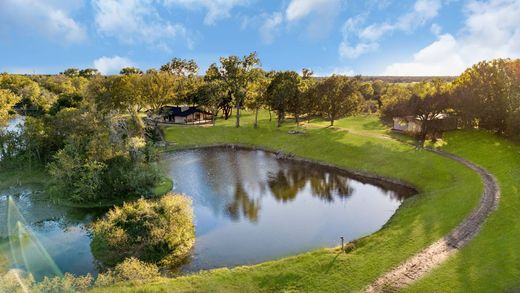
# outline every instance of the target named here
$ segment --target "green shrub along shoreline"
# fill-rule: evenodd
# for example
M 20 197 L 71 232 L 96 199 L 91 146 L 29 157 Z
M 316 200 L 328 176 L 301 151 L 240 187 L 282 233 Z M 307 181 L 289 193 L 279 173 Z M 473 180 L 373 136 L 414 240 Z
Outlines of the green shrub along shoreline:
M 132 257 L 148 263 L 158 264 L 162 267 L 174 268 L 186 260 L 195 242 L 195 231 L 193 221 L 193 213 L 191 199 L 185 196 L 170 193 L 156 200 L 148 200 L 140 199 L 131 203 L 126 203 L 119 207 L 114 207 L 102 218 L 93 223 L 92 228 L 93 239 L 91 243 L 91 250 L 96 259 L 106 266 L 112 267 Z

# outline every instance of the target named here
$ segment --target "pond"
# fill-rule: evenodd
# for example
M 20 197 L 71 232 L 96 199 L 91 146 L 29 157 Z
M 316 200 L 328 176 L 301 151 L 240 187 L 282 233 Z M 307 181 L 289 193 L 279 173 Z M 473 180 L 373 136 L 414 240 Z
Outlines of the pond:
M 174 192 L 188 194 L 193 200 L 197 239 L 191 262 L 184 267 L 183 271 L 197 271 L 203 269 L 257 263 L 318 248 L 339 245 L 341 235 L 348 241 L 377 231 L 394 213 L 404 199 L 411 194 L 410 190 L 398 190 L 397 185 L 392 190 L 357 180 L 338 169 L 301 161 L 277 158 L 275 154 L 267 152 L 225 148 L 208 148 L 172 153 L 165 158 L 164 163 L 174 183 Z
M 90 248 L 91 239 L 87 225 L 104 214 L 107 210 L 89 210 L 64 207 L 53 204 L 44 197 L 42 193 L 38 192 L 38 187 L 20 186 L 22 187 L 12 187 L 8 190 L 0 191 L 0 273 L 8 268 L 18 268 L 32 273 L 38 281 L 45 276 L 52 276 L 67 272 L 82 275 L 89 273 L 96 274 L 98 269 L 97 263 L 91 253 Z M 18 229 L 18 222 L 23 224 L 24 229 Z
M 341 235 L 348 241 L 375 232 L 391 217 L 404 199 L 411 194 L 410 189 L 402 189 L 395 185 L 375 183 L 349 174 L 341 170 L 311 163 L 279 158 L 270 152 L 225 148 L 207 148 L 174 152 L 164 156 L 161 165 L 174 181 L 174 191 L 190 196 L 193 200 L 197 239 L 191 260 L 179 270 L 184 273 L 225 266 L 229 267 L 257 263 L 314 249 L 339 245 Z M 91 238 L 87 225 L 103 214 L 104 210 L 80 210 L 56 206 L 44 200 L 29 187 L 17 187 L 0 193 L 0 239 L 0 271 L 3 266 L 18 267 L 33 272 L 37 278 L 62 272 L 70 272 L 78 275 L 89 273 L 96 275 L 99 269 L 90 249 Z M 13 237 L 5 238 L 9 233 L 7 226 L 12 225 L 18 221 L 26 224 L 29 237 L 17 235 L 18 242 L 13 243 Z

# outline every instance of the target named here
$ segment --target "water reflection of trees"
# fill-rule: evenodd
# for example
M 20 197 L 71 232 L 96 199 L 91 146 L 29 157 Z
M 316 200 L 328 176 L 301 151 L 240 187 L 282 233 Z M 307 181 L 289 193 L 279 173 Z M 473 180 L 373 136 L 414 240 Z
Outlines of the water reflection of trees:
M 280 169 L 276 174 L 270 174 L 268 184 L 274 197 L 279 201 L 286 202 L 294 200 L 301 191 L 309 184 L 311 195 L 319 198 L 327 202 L 334 202 L 334 197 L 343 198 L 351 196 L 353 192 L 353 188 L 349 184 L 349 179 L 343 175 L 329 172 L 320 168 L 312 167 L 298 164 L 297 166 Z
M 180 169 L 177 176 L 185 176 L 190 178 L 190 186 L 186 188 L 194 188 L 191 186 L 205 186 L 209 188 L 198 188 L 182 191 L 198 198 L 200 203 L 210 208 L 216 214 L 224 214 L 233 221 L 240 221 L 246 219 L 254 223 L 259 221 L 261 209 L 262 197 L 271 194 L 278 202 L 290 202 L 305 193 L 329 203 L 352 196 L 354 189 L 349 176 L 334 169 L 313 164 L 294 161 L 279 161 L 269 154 L 246 151 L 224 151 L 211 149 L 192 151 L 185 154 L 187 162 L 197 157 L 201 160 L 194 160 L 194 164 L 176 166 Z M 381 192 L 386 192 L 389 197 L 402 199 L 400 192 L 388 191 L 386 186 L 380 186 Z M 356 181 L 366 182 L 354 177 Z
M 244 188 L 242 184 L 238 182 L 236 182 L 234 197 L 233 201 L 227 206 L 228 214 L 232 220 L 239 220 L 241 215 L 248 219 L 252 222 L 258 222 L 258 218 L 260 209 L 260 203 L 259 199 L 252 199 Z

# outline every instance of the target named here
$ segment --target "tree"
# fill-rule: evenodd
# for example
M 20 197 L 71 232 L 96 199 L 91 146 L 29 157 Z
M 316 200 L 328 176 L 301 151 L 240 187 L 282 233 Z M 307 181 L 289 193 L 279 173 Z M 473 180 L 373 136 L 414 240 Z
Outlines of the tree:
M 203 85 L 197 91 L 200 104 L 204 106 L 212 115 L 212 122 L 213 126 L 215 126 L 217 114 L 222 105 L 224 99 L 226 99 L 226 95 L 225 86 L 222 81 L 218 80 L 214 80 L 210 81 L 205 81 Z
M 5 125 L 9 117 L 10 112 L 11 112 L 13 107 L 20 101 L 20 97 L 13 93 L 12 91 L 4 89 L 0 89 L 0 129 Z
M 80 70 L 77 68 L 68 68 L 61 74 L 65 75 L 69 77 L 79 77 L 80 75 Z
M 140 68 L 132 67 L 124 67 L 126 68 L 122 68 L 120 72 L 121 75 L 133 75 L 131 74 L 139 75 L 143 74 L 142 70 L 138 69 Z
M 311 69 L 305 68 L 303 68 L 302 71 L 302 79 L 306 80 L 312 78 L 312 77 L 314 74 L 314 73 Z
M 91 68 L 87 68 L 79 71 L 79 76 L 86 78 L 91 78 L 95 76 L 100 75 L 99 71 L 97 69 Z
M 321 111 L 330 121 L 330 125 L 333 126 L 336 119 L 352 113 L 357 110 L 362 101 L 362 99 L 358 91 L 359 80 L 356 78 L 352 78 L 344 76 L 334 75 L 327 78 L 318 85 L 317 93 L 320 100 L 320 107 Z
M 231 91 L 228 88 L 226 84 L 223 84 L 225 92 L 225 95 L 220 102 L 219 106 L 219 110 L 222 110 L 225 121 L 231 116 L 232 110 L 232 105 L 233 99 Z M 219 69 L 216 64 L 211 64 L 208 68 L 204 77 L 205 82 L 223 81 L 221 77 Z
M 258 115 L 261 108 L 267 104 L 267 90 L 271 80 L 267 77 L 265 72 L 261 69 L 254 69 L 253 73 L 255 76 L 248 86 L 248 92 L 249 94 L 245 102 L 246 107 L 255 111 L 254 129 L 258 127 Z
M 174 58 L 169 62 L 161 66 L 160 71 L 167 72 L 173 75 L 177 76 L 192 77 L 197 75 L 199 69 L 197 63 L 192 59 L 188 60 L 186 59 Z
M 277 112 L 277 126 L 280 127 L 285 118 L 286 112 L 290 109 L 294 110 L 294 100 L 297 100 L 299 95 L 299 88 L 300 76 L 294 71 L 277 72 L 266 91 L 268 102 L 271 108 Z
M 240 110 L 243 105 L 245 97 L 247 96 L 248 85 L 254 77 L 253 69 L 261 63 L 257 56 L 256 52 L 254 52 L 240 59 L 238 56 L 220 57 L 220 68 L 215 65 L 210 66 L 209 73 L 212 75 L 211 78 L 218 78 L 224 81 L 227 87 L 229 97 L 235 102 L 236 114 L 236 127 L 240 127 Z
M 401 84 L 392 84 L 388 85 L 386 89 L 380 98 L 381 106 L 380 108 L 381 112 L 381 119 L 389 124 L 393 119 L 393 118 L 398 117 L 400 114 L 398 107 L 399 104 L 410 99 L 412 95 L 412 91 L 408 86 Z
M 0 78 L 0 88 L 7 89 L 21 97 L 21 99 L 16 107 L 24 110 L 25 114 L 37 115 L 42 114 L 48 110 L 57 99 L 56 95 L 54 95 L 42 89 L 39 84 L 28 77 L 19 75 L 2 75 Z
M 144 103 L 148 105 L 152 111 L 157 112 L 162 107 L 173 100 L 178 84 L 176 80 L 173 76 L 168 73 L 164 72 L 151 71 L 142 76 L 140 80 L 139 89 L 139 93 Z
M 317 85 L 318 83 L 316 79 L 309 78 L 307 79 L 303 78 L 300 86 L 300 90 L 302 102 L 303 112 L 306 113 L 306 117 L 309 122 L 313 115 L 316 115 L 319 111 L 319 105 L 320 101 L 318 98 Z
M 488 129 L 502 134 L 508 132 L 508 117 L 517 110 L 515 106 L 517 103 L 519 95 L 517 88 L 518 80 L 518 71 L 513 70 L 515 62 L 507 59 L 498 59 L 490 61 L 484 61 L 477 64 L 468 69 L 454 81 L 455 93 L 457 98 L 455 107 L 462 120 L 464 125 L 470 127 L 477 126 L 481 128 Z
M 92 78 L 84 93 L 86 97 L 91 103 L 91 105 L 95 105 L 97 110 L 102 113 L 107 113 L 113 111 L 132 113 L 142 107 L 141 94 L 139 88 L 140 76 L 136 75 L 123 75 L 117 76 L 104 77 L 100 76 Z
M 440 90 L 432 94 L 428 94 L 423 98 L 415 94 L 408 100 L 400 103 L 398 106 L 400 112 L 400 116 L 412 116 L 421 121 L 421 131 L 417 134 L 417 139 L 421 147 L 423 146 L 427 136 L 431 133 L 435 138 L 435 134 L 442 131 L 443 114 L 446 114 L 450 107 L 450 92 Z

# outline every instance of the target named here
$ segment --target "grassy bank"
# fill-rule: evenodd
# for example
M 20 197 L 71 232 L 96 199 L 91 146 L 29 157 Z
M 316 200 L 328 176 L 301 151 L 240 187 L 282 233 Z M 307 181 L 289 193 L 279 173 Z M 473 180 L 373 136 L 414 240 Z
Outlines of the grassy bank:
M 477 237 L 446 263 L 406 291 L 413 292 L 433 292 L 438 287 L 447 292 L 520 292 L 520 147 L 512 142 L 489 133 L 472 131 L 470 132 L 455 132 L 448 135 L 444 149 L 467 159 L 485 168 L 497 177 L 501 188 L 501 198 L 498 208 L 489 218 Z
M 380 125 L 375 117 L 366 117 L 340 120 L 337 128 L 326 128 L 314 122 L 312 127 L 306 128 L 304 135 L 289 135 L 288 130 L 294 129 L 294 125 L 287 124 L 279 130 L 273 122 L 269 122 L 264 112 L 259 129 L 252 129 L 252 115 L 246 114 L 239 129 L 233 128 L 233 121 L 219 121 L 216 127 L 171 126 L 164 129 L 167 139 L 174 142 L 178 148 L 190 146 L 225 143 L 233 143 L 258 146 L 277 150 L 363 172 L 367 172 L 398 179 L 416 186 L 420 193 L 416 196 L 405 201 L 397 212 L 381 230 L 358 241 L 355 250 L 348 254 L 339 254 L 336 248 L 322 249 L 253 266 L 247 266 L 230 269 L 224 268 L 173 279 L 160 279 L 154 282 L 141 285 L 128 283 L 112 288 L 96 290 L 132 291 L 136 290 L 155 291 L 251 292 L 266 291 L 342 292 L 360 290 L 383 273 L 450 231 L 476 206 L 482 190 L 480 179 L 475 173 L 457 163 L 425 151 L 417 150 L 412 146 L 385 136 L 386 128 Z

